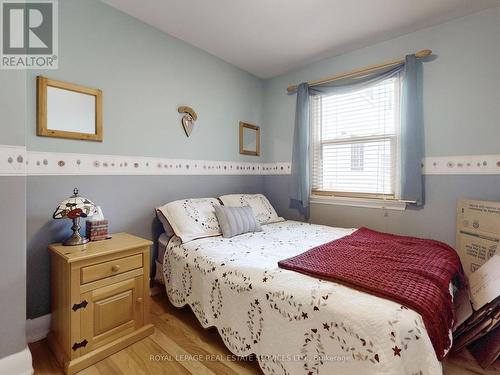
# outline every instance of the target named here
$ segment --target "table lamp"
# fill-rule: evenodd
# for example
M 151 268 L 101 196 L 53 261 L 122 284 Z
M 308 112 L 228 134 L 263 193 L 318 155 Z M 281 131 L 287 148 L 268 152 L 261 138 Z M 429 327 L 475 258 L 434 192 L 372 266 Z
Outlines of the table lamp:
M 53 219 L 70 219 L 74 222 L 71 228 L 73 230 L 73 234 L 63 242 L 63 245 L 69 246 L 85 244 L 90 241 L 86 238 L 81 236 L 79 232 L 80 228 L 81 228 L 79 223 L 81 217 L 85 218 L 93 215 L 96 211 L 96 207 L 93 202 L 83 197 L 78 196 L 78 189 L 75 188 L 72 196 L 61 202 L 53 214 Z

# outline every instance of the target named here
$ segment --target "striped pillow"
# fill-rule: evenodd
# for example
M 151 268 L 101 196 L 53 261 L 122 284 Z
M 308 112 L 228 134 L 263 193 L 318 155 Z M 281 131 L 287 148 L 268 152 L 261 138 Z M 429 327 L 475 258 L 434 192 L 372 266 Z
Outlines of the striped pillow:
M 262 231 L 262 228 L 256 219 L 252 209 L 250 206 L 236 207 L 215 206 L 215 212 L 224 238 L 230 238 L 240 234 Z

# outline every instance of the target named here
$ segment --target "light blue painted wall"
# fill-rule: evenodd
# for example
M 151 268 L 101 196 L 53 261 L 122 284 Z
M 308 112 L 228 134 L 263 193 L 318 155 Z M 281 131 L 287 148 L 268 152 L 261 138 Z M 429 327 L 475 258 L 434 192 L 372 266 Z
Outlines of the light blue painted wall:
M 0 177 L 0 254 L 1 258 L 0 267 L 0 358 L 20 351 L 25 348 L 26 270 L 26 177 Z M 25 74 L 21 71 L 10 71 L 0 70 L 0 144 L 24 146 L 25 142 L 25 117 L 26 93 Z
M 287 95 L 285 90 L 288 85 L 316 79 L 376 63 L 401 57 L 407 53 L 429 48 L 438 56 L 435 60 L 424 63 L 423 97 L 426 156 L 438 156 L 484 154 L 500 154 L 500 7 L 489 10 L 406 35 L 392 40 L 314 63 L 303 68 L 265 82 L 264 135 L 264 150 L 267 159 L 275 161 L 291 161 L 295 101 L 295 95 Z M 367 226 L 385 231 L 429 237 L 455 244 L 455 210 L 457 199 L 470 198 L 500 201 L 500 176 L 470 176 L 427 176 L 425 180 L 426 194 L 426 204 L 424 209 L 385 213 L 381 210 L 315 204 L 311 206 L 311 222 L 329 225 L 351 227 Z M 297 212 L 288 208 L 288 176 L 271 176 L 265 178 L 265 190 L 281 215 L 291 218 L 298 218 Z
M 25 71 L 17 70 L 0 70 L 0 144 L 5 145 L 24 146 L 26 142 L 26 127 L 25 123 L 26 103 L 26 75 Z
M 96 0 L 65 0 L 59 2 L 59 70 L 28 71 L 28 122 L 27 143 L 29 150 L 152 156 L 220 160 L 257 160 L 258 158 L 239 155 L 238 133 L 240 120 L 262 125 L 262 105 L 263 81 L 197 48 L 191 46 Z M 99 88 L 103 91 L 104 105 L 104 142 L 99 143 L 36 137 L 36 78 L 38 74 L 91 87 Z M 189 140 L 184 133 L 177 108 L 181 105 L 188 105 L 195 109 L 199 117 Z

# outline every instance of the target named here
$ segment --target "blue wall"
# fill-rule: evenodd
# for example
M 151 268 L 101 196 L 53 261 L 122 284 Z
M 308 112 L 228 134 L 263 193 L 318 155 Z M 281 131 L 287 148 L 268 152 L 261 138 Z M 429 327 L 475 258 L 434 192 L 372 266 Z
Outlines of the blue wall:
M 0 358 L 20 351 L 26 347 L 25 335 L 26 279 L 26 176 L 0 176 L 0 253 L 1 257 L 0 272 Z M 0 144 L 19 146 L 25 146 L 25 129 L 26 75 L 21 71 L 10 71 L 0 70 Z
M 286 95 L 287 85 L 321 78 L 368 65 L 398 58 L 408 53 L 430 48 L 434 51 L 436 58 L 423 64 L 423 81 L 425 141 L 426 156 L 472 155 L 479 154 L 500 154 L 500 7 L 489 10 L 419 31 L 388 41 L 338 56 L 326 59 L 265 82 L 264 135 L 264 150 L 267 159 L 275 161 L 291 161 L 295 99 L 295 95 Z M 384 212 L 378 209 L 356 208 L 314 204 L 311 209 L 311 221 L 335 226 L 368 226 L 381 230 L 431 237 L 454 244 L 454 237 L 456 200 L 462 198 L 500 200 L 500 176 L 441 176 L 427 176 L 425 182 L 427 203 L 423 209 L 400 212 Z M 281 214 L 287 217 L 297 217 L 296 211 L 288 209 L 288 176 L 270 176 L 265 181 L 267 194 L 272 197 Z
M 59 2 L 59 66 L 58 70 L 28 71 L 28 118 L 27 145 L 30 150 L 169 157 L 199 159 L 256 161 L 258 158 L 239 155 L 238 133 L 240 120 L 262 125 L 262 105 L 263 81 L 199 49 L 189 45 L 115 9 L 96 0 L 65 0 Z M 36 136 L 36 78 L 38 74 L 103 90 L 103 102 L 104 142 L 88 142 L 42 137 Z M 186 137 L 180 123 L 180 116 L 176 109 L 181 105 L 189 105 L 197 112 L 198 118 L 190 138 Z

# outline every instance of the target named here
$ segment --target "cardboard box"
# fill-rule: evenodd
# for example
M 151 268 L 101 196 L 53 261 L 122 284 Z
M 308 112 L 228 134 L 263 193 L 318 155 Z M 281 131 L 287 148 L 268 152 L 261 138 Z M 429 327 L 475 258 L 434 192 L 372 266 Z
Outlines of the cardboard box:
M 457 239 L 456 243 L 457 251 L 461 259 L 465 274 L 469 275 L 476 270 L 494 255 L 500 252 L 499 248 L 500 240 L 500 202 L 495 202 L 471 200 L 460 200 L 457 209 Z
M 469 200 L 460 200 L 458 205 L 457 220 L 457 228 L 463 229 L 469 231 L 478 231 L 500 235 L 500 202 Z
M 500 240 L 500 236 L 488 233 L 487 234 L 471 233 L 463 231 L 460 231 L 458 235 L 457 244 L 459 256 L 460 256 L 466 276 L 475 271 L 482 265 L 497 253 Z

